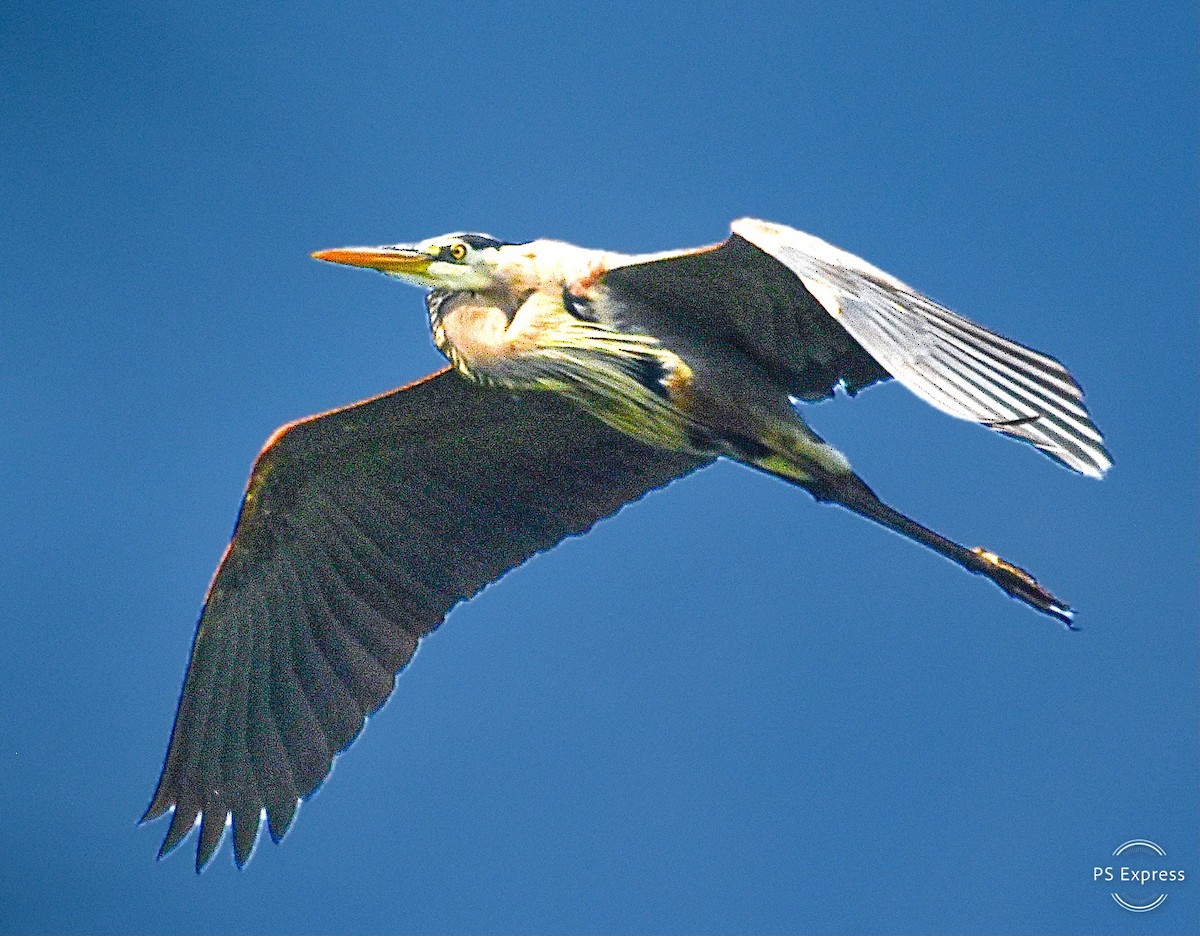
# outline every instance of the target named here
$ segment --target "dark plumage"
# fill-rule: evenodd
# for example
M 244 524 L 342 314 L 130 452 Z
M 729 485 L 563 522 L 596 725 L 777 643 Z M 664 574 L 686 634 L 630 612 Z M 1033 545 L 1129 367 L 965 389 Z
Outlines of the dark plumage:
M 587 529 L 628 502 L 702 465 L 703 459 L 653 449 L 604 425 L 557 395 L 486 393 L 453 372 L 444 371 L 408 387 L 291 425 L 273 437 L 257 460 L 230 547 L 209 590 L 199 624 L 163 774 L 144 820 L 175 810 L 160 855 L 171 851 L 202 817 L 196 869 L 209 861 L 232 814 L 237 864 L 248 860 L 264 809 L 272 838 L 282 838 L 300 799 L 311 794 L 328 775 L 335 755 L 346 748 L 392 691 L 395 674 L 409 662 L 421 637 L 436 627 L 450 608 L 538 552 Z M 479 451 L 493 452 L 486 470 L 480 470 Z

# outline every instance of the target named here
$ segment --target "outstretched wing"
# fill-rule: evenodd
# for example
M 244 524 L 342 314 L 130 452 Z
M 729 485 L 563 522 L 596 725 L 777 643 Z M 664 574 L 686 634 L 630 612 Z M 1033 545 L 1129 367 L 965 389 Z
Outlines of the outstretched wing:
M 656 450 L 611 429 L 553 393 L 515 395 L 480 388 L 445 370 L 411 386 L 283 428 L 270 440 L 256 462 L 230 544 L 210 587 L 200 619 L 161 780 L 144 820 L 174 811 L 159 857 L 176 847 L 199 820 L 197 871 L 212 857 L 232 816 L 235 859 L 242 866 L 253 849 L 263 813 L 277 842 L 290 825 L 299 799 L 309 796 L 329 774 L 334 757 L 349 745 L 392 691 L 395 674 L 411 659 L 420 638 L 436 627 L 450 609 L 534 554 L 587 529 L 622 505 L 706 463 L 701 459 Z
M 738 369 L 751 360 L 770 381 L 794 397 L 810 401 L 828 397 L 839 384 L 852 393 L 890 376 L 887 371 L 834 320 L 791 270 L 737 233 L 720 245 L 650 257 L 631 257 L 604 273 L 602 286 L 624 330 L 653 335 L 669 348 L 684 354 L 691 348 L 704 357 L 732 351 Z
M 949 311 L 878 268 L 815 237 L 781 225 L 744 218 L 733 223 L 734 238 L 743 238 L 786 266 L 837 323 L 878 363 L 920 398 L 951 415 L 983 424 L 999 432 L 1028 442 L 1071 469 L 1100 478 L 1112 463 L 1101 436 L 1084 406 L 1082 390 L 1059 361 L 1000 336 Z

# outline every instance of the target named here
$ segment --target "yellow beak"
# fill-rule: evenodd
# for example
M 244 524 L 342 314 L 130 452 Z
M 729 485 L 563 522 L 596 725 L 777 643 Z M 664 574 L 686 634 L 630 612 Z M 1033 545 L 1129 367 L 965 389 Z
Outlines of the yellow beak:
M 331 262 L 373 269 L 388 273 L 423 275 L 434 258 L 430 254 L 405 247 L 349 247 L 314 252 L 310 255 L 315 259 Z

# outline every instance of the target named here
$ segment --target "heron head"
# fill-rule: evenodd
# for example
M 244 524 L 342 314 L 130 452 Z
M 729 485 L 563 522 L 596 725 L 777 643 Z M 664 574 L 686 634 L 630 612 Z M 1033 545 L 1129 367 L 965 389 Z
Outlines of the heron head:
M 319 251 L 311 254 L 316 259 L 372 269 L 419 286 L 454 291 L 481 291 L 493 288 L 502 277 L 500 249 L 505 243 L 487 235 L 472 233 L 456 233 L 428 239 L 415 244 L 402 244 L 373 247 L 352 247 Z

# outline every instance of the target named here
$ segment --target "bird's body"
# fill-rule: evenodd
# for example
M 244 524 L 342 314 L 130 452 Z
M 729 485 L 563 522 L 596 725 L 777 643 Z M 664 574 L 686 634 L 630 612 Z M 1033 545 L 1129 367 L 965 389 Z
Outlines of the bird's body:
M 432 337 L 453 368 L 402 390 L 296 424 L 274 435 L 255 466 L 232 542 L 206 599 L 164 772 L 147 819 L 175 810 L 162 853 L 173 849 L 199 819 L 198 869 L 211 857 L 232 814 L 238 864 L 247 860 L 263 813 L 276 839 L 286 831 L 298 799 L 312 792 L 392 687 L 393 676 L 449 608 L 524 560 L 653 489 L 722 455 L 773 474 L 916 540 L 1070 627 L 1072 611 L 1025 572 L 986 549 L 962 547 L 887 506 L 853 471 L 847 459 L 808 428 L 793 404 L 858 390 L 894 376 L 925 400 L 950 413 L 1031 443 L 1068 467 L 1098 477 L 1111 464 L 1076 383 L 1059 363 L 957 316 L 864 261 L 784 226 L 742 219 L 722 245 L 634 257 L 549 241 L 509 244 L 481 234 L 453 234 L 409 246 L 340 249 L 313 255 L 322 259 L 372 268 L 431 289 L 427 299 Z
M 774 438 L 787 454 L 796 453 L 836 472 L 849 466 L 842 454 L 817 440 L 789 402 L 793 390 L 827 397 L 833 384 L 813 394 L 809 387 L 779 385 L 748 352 L 725 340 L 719 344 L 702 335 L 670 334 L 660 314 L 646 314 L 647 302 L 612 293 L 605 285 L 616 270 L 682 258 L 705 250 L 638 256 L 586 250 L 556 241 L 536 241 L 526 245 L 500 245 L 496 249 L 515 286 L 477 291 L 432 291 L 427 297 L 433 341 L 461 375 L 484 386 L 523 391 L 559 392 L 611 426 L 655 446 L 708 458 L 723 455 L 746 461 L 753 454 L 766 455 L 762 444 Z M 656 296 L 652 309 L 672 311 L 687 303 L 683 296 Z M 665 289 L 682 285 L 666 282 Z

